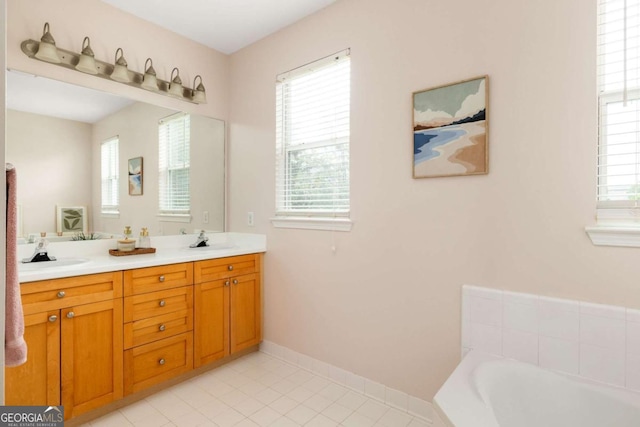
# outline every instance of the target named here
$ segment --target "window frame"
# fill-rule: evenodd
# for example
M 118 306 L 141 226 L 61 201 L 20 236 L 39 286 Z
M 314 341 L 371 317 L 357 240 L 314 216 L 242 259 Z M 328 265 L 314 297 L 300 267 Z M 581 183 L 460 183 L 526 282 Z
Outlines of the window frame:
M 613 63 L 604 61 L 606 52 L 605 46 L 615 46 L 615 41 L 602 41 L 601 36 L 614 34 L 622 30 L 617 29 L 602 31 L 609 22 L 603 17 L 610 13 L 614 14 L 619 13 L 621 9 L 607 8 L 614 3 L 609 3 L 605 0 L 598 0 L 598 7 L 597 40 L 598 48 L 597 81 L 598 105 L 598 135 L 596 173 L 596 225 L 584 227 L 594 245 L 633 247 L 640 247 L 640 207 L 637 200 L 600 200 L 606 196 L 600 190 L 609 188 L 600 180 L 610 178 L 606 171 L 607 166 L 606 159 L 608 146 L 606 133 L 607 123 L 607 109 L 609 104 L 618 103 L 628 101 L 640 102 L 640 88 L 636 77 L 632 80 L 628 78 L 627 70 L 638 72 L 636 67 L 628 67 L 626 52 L 630 49 L 628 44 L 634 37 L 636 45 L 638 35 L 629 35 L 626 21 L 628 9 L 622 11 L 624 21 L 622 31 L 622 51 L 618 50 L 609 51 L 610 55 L 623 52 L 623 66 L 622 71 L 617 70 L 609 71 L 605 67 Z M 622 80 L 617 81 L 620 86 L 608 91 L 605 83 L 612 85 L 611 81 L 603 80 L 608 76 L 614 76 L 622 73 Z M 640 161 L 637 157 L 640 152 L 640 148 L 636 147 L 636 169 L 640 169 Z M 640 129 L 640 120 L 635 120 L 636 126 Z M 640 145 L 640 140 L 636 139 L 635 143 Z M 634 28 L 636 34 L 640 29 Z
M 191 143 L 190 130 L 191 122 L 189 113 L 179 112 L 166 117 L 159 120 L 158 125 L 158 212 L 157 216 L 161 222 L 191 222 L 191 187 L 190 183 L 191 177 Z M 162 133 L 162 127 L 178 120 L 189 120 L 188 125 L 184 125 L 188 132 L 188 137 L 178 142 L 187 146 L 188 155 L 183 157 L 183 163 L 179 164 L 172 161 L 172 149 L 171 144 L 176 142 L 169 139 L 163 142 Z M 176 172 L 186 170 L 188 177 L 186 186 L 188 199 L 188 208 L 176 208 L 174 204 L 175 198 L 181 196 L 171 191 L 171 178 Z M 163 202 L 168 202 L 172 204 L 163 206 Z M 163 195 L 163 191 L 169 192 Z M 188 163 L 184 163 L 185 158 Z M 166 165 L 162 161 L 166 160 Z M 162 146 L 166 143 L 166 147 Z
M 119 162 L 119 136 L 117 135 L 104 140 L 100 145 L 101 151 L 100 159 L 101 163 L 101 205 L 100 209 L 102 217 L 113 218 L 118 218 L 120 213 L 119 208 L 120 197 L 119 196 L 120 177 Z M 113 166 L 109 160 L 109 165 L 108 169 L 115 171 L 115 175 L 104 178 L 104 168 L 105 164 L 104 153 L 105 155 L 104 148 L 108 146 L 108 144 L 113 144 L 115 147 L 115 153 L 109 153 L 109 158 L 116 161 Z M 115 201 L 115 204 L 104 204 L 105 198 L 104 192 L 105 188 L 105 181 L 110 181 L 110 185 L 112 188 L 112 193 L 115 197 L 111 201 Z
M 346 114 L 348 120 L 346 136 L 332 137 L 299 144 L 288 144 L 292 124 L 288 111 L 291 107 L 285 98 L 289 99 L 287 92 L 287 85 L 294 79 L 310 75 L 315 70 L 323 70 L 332 65 L 350 61 L 350 49 L 346 49 L 282 74 L 278 75 L 276 79 L 276 197 L 275 216 L 270 220 L 276 228 L 296 228 L 320 230 L 350 231 L 353 224 L 351 220 L 350 167 L 350 143 L 351 89 L 350 85 L 351 75 L 351 64 L 348 71 L 349 91 L 348 110 Z M 347 174 L 347 196 L 346 209 L 331 210 L 331 208 L 321 209 L 296 209 L 291 207 L 291 193 L 286 189 L 290 184 L 288 177 L 291 173 L 290 159 L 292 153 L 300 153 L 306 151 L 312 154 L 314 150 L 330 147 L 337 148 L 332 154 L 344 156 L 346 143 L 346 169 L 340 169 Z M 343 127 L 333 124 L 329 127 L 332 131 L 343 129 Z M 321 187 L 330 190 L 339 191 L 340 187 Z M 333 196 L 330 201 L 340 200 L 339 196 Z

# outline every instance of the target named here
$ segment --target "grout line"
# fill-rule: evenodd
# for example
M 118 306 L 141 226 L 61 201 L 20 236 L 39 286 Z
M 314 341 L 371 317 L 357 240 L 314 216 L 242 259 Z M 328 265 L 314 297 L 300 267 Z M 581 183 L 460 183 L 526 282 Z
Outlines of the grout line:
M 427 401 L 408 394 L 385 386 L 381 384 L 322 361 L 317 361 L 325 364 L 329 367 L 328 372 L 331 373 L 332 368 L 336 369 L 340 369 L 350 375 L 361 378 L 365 381 L 365 386 L 363 391 L 349 385 L 348 381 L 342 382 L 318 372 L 301 365 L 299 362 L 295 363 L 278 354 L 272 350 L 268 351 L 270 347 L 278 347 L 282 350 L 294 355 L 298 362 L 301 356 L 312 360 L 310 364 L 313 368 L 313 361 L 318 360 L 294 351 L 286 347 L 265 340 L 260 345 L 260 351 L 284 362 L 297 367 L 334 383 L 342 386 L 363 396 L 384 404 L 397 410 L 408 414 L 432 425 L 433 420 L 427 416 L 411 411 L 409 407 L 411 399 L 417 399 L 425 404 L 425 408 L 429 413 L 433 413 L 433 409 L 431 403 Z M 387 389 L 397 391 L 407 396 L 407 408 L 403 408 L 386 401 Z M 380 399 L 366 392 L 366 381 L 383 386 L 384 390 L 385 399 Z

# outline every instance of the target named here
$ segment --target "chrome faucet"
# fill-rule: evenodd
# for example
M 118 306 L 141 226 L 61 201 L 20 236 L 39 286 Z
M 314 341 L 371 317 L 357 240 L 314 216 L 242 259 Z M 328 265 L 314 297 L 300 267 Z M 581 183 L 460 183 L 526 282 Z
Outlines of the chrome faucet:
M 205 235 L 205 231 L 201 229 L 201 231 L 197 238 L 196 242 L 190 245 L 190 248 L 205 247 L 210 245 L 206 242 L 208 242 L 209 238 Z
M 22 263 L 40 262 L 47 261 L 55 261 L 56 258 L 48 255 L 47 247 L 48 243 L 46 239 L 42 237 L 36 246 L 34 252 L 31 257 L 22 259 Z

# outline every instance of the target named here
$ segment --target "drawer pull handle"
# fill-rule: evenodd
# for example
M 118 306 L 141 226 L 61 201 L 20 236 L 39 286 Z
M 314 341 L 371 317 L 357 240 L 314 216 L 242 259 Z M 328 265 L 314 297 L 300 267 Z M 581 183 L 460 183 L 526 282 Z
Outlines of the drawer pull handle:
M 238 285 L 238 283 L 239 283 L 237 279 L 233 279 L 233 283 L 234 285 Z
M 53 315 L 49 316 L 48 320 L 53 323 L 54 322 L 57 320 L 57 316 L 56 315 Z
M 161 307 L 165 307 L 166 303 L 167 302 L 163 299 L 159 301 L 159 306 Z
M 230 281 L 228 280 L 224 282 L 224 286 L 226 287 L 230 286 Z
M 164 324 L 160 324 L 162 325 L 159 325 L 159 331 L 165 331 L 166 327 Z
M 163 275 L 159 276 L 159 280 L 160 282 L 164 282 L 165 281 L 165 277 L 166 276 Z
M 160 364 L 158 365 L 164 365 L 166 362 L 164 358 L 160 358 L 162 359 L 159 359 L 158 363 Z
M 232 271 L 233 269 L 233 265 L 229 265 L 228 268 L 229 271 Z
M 63 298 L 66 294 L 65 291 L 60 291 L 57 293 L 57 297 L 59 298 Z
M 67 313 L 66 317 L 70 319 L 74 318 L 75 317 L 75 313 L 72 311 L 68 313 Z

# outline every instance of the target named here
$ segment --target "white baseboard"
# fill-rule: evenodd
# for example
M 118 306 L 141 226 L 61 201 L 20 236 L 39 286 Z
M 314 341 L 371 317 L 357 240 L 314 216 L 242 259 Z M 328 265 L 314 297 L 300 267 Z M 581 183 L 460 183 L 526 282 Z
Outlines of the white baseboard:
M 279 345 L 269 341 L 263 341 L 260 346 L 260 351 L 280 359 L 333 381 L 354 391 L 398 409 L 431 424 L 433 419 L 433 408 L 430 402 L 407 394 L 350 372 Z

